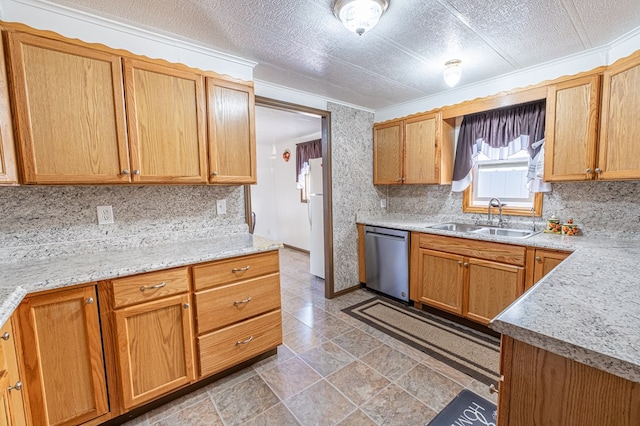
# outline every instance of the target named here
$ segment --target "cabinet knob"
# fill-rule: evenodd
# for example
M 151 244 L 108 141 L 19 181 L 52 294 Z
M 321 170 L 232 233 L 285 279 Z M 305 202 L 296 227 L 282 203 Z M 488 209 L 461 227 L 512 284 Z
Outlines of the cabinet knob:
M 185 308 L 183 309 L 189 309 L 190 306 L 189 303 L 184 303 L 183 307 Z
M 491 394 L 498 394 L 499 392 L 498 388 L 493 384 L 492 383 L 489 387 L 489 390 Z
M 469 267 L 469 263 L 468 262 L 464 262 L 464 267 L 467 267 L 465 268 Z
M 539 262 L 542 260 L 541 257 L 537 256 L 536 255 L 535 259 L 538 263 Z
M 19 391 L 22 389 L 22 385 L 23 385 L 21 381 L 17 381 L 15 385 L 11 386 L 10 385 L 7 389 L 8 391 L 15 390 Z
M 587 168 L 585 171 L 585 173 L 589 174 L 590 172 L 591 174 L 592 170 L 591 168 Z
M 218 176 L 218 172 L 217 171 L 213 171 L 212 174 L 212 176 Z
M 125 170 L 122 170 L 122 174 L 125 175 L 131 174 L 129 173 L 131 172 L 127 169 L 123 169 Z
M 463 262 L 461 261 L 456 262 L 458 263 L 458 265 L 462 266 L 463 264 Z
M 86 304 L 92 304 L 94 302 L 94 298 L 90 297 L 86 299 Z
M 133 171 L 133 174 L 136 175 L 140 175 L 140 170 L 137 169 Z
M 9 340 L 10 336 L 10 333 L 8 332 L 6 332 L 2 334 L 1 338 L 6 341 Z
M 595 173 L 599 173 L 598 174 L 602 172 L 603 171 L 599 168 L 595 168 Z

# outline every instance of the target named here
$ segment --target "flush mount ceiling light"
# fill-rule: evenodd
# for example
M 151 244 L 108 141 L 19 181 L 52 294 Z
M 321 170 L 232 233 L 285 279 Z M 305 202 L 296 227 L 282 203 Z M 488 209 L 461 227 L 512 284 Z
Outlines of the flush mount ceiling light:
M 389 6 L 389 0 L 337 0 L 334 6 L 334 15 L 339 18 L 347 29 L 360 35 L 373 28 L 378 22 L 380 18 Z
M 445 68 L 443 72 L 443 76 L 446 84 L 450 87 L 454 87 L 459 81 L 461 77 L 462 72 L 461 63 L 462 61 L 458 59 L 454 59 L 446 62 L 445 64 Z

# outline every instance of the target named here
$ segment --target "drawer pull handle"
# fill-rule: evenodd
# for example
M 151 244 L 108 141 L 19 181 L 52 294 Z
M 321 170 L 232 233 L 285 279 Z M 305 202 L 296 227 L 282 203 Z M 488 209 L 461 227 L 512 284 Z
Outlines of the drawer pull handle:
M 150 286 L 142 286 L 140 287 L 140 291 L 143 292 L 146 290 L 153 290 L 161 288 L 166 286 L 167 284 L 166 282 L 162 282 L 162 283 Z
M 21 391 L 23 385 L 21 381 L 18 381 L 14 386 L 10 386 L 6 389 L 9 391 L 15 390 L 20 391 Z
M 6 332 L 2 334 L 1 338 L 6 341 L 10 339 L 10 335 L 9 332 Z
M 254 338 L 254 336 L 250 336 L 249 338 L 243 341 L 238 341 L 236 342 L 236 346 L 244 345 L 250 343 Z
M 250 269 L 250 268 L 249 264 L 248 266 L 240 268 L 234 268 L 232 269 L 232 273 L 243 272 L 244 272 Z
M 234 301 L 234 306 L 237 306 L 245 304 L 251 301 L 252 299 L 253 298 L 249 297 L 247 299 L 240 301 Z

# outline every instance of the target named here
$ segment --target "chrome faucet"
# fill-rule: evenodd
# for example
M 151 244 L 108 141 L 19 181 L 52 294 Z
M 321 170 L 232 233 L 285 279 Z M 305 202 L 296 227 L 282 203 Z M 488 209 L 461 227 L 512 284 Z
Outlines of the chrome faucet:
M 491 225 L 492 221 L 491 212 L 491 208 L 494 207 L 498 207 L 499 211 L 499 214 L 498 227 L 502 227 L 503 223 L 502 212 L 502 208 L 503 204 L 500 200 L 500 199 L 495 197 L 489 200 L 488 209 L 488 224 Z

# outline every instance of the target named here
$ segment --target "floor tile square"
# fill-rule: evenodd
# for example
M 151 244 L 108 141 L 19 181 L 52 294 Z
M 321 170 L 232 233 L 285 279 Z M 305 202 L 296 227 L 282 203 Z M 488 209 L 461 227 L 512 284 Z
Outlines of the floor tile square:
M 245 426 L 271 426 L 275 425 L 282 426 L 296 426 L 300 425 L 293 415 L 286 407 L 283 403 L 279 403 L 272 407 L 245 423 Z
M 285 404 L 303 425 L 312 425 L 316 426 L 331 425 L 335 425 L 346 417 L 357 408 L 357 407 L 348 400 L 337 390 L 323 379 L 309 388 L 285 400 Z
M 330 342 L 326 342 L 316 347 L 299 355 L 299 357 L 324 377 L 343 367 L 355 359 L 354 357 L 334 343 Z
M 251 377 L 247 380 L 236 383 L 225 391 L 215 394 L 212 398 L 216 408 L 225 425 L 238 425 L 254 417 L 279 403 L 278 398 L 260 376 L 256 375 Z
M 370 418 L 360 410 L 356 410 L 355 412 L 350 415 L 345 419 L 338 424 L 338 426 L 376 426 L 376 423 Z
M 436 412 L 440 411 L 463 390 L 462 386 L 448 378 L 421 364 L 419 364 L 398 379 L 395 383 L 401 387 Z
M 383 343 L 382 345 L 360 358 L 362 362 L 370 366 L 389 379 L 393 381 L 418 364 L 415 360 Z
M 359 408 L 368 416 L 373 419 L 376 424 L 395 425 L 426 425 L 429 421 L 435 417 L 436 413 L 432 410 L 399 387 L 392 384 Z
M 382 345 L 381 341 L 358 329 L 354 329 L 337 337 L 332 340 L 336 344 L 358 358 L 363 356 Z
M 346 366 L 327 377 L 327 380 L 358 406 L 363 404 L 391 383 L 390 381 L 366 365 L 359 361 L 354 361 Z
M 327 338 L 318 331 L 306 326 L 304 327 L 293 331 L 283 335 L 283 343 L 296 354 L 304 352 L 323 343 L 328 340 Z
M 262 371 L 260 374 L 266 383 L 272 388 L 279 398 L 283 400 L 299 392 L 308 387 L 322 378 L 318 373 L 297 357 L 294 357 L 268 370 Z
M 206 398 L 193 405 L 186 408 L 178 412 L 155 423 L 153 423 L 149 426 L 224 426 L 223 422 L 210 399 Z

